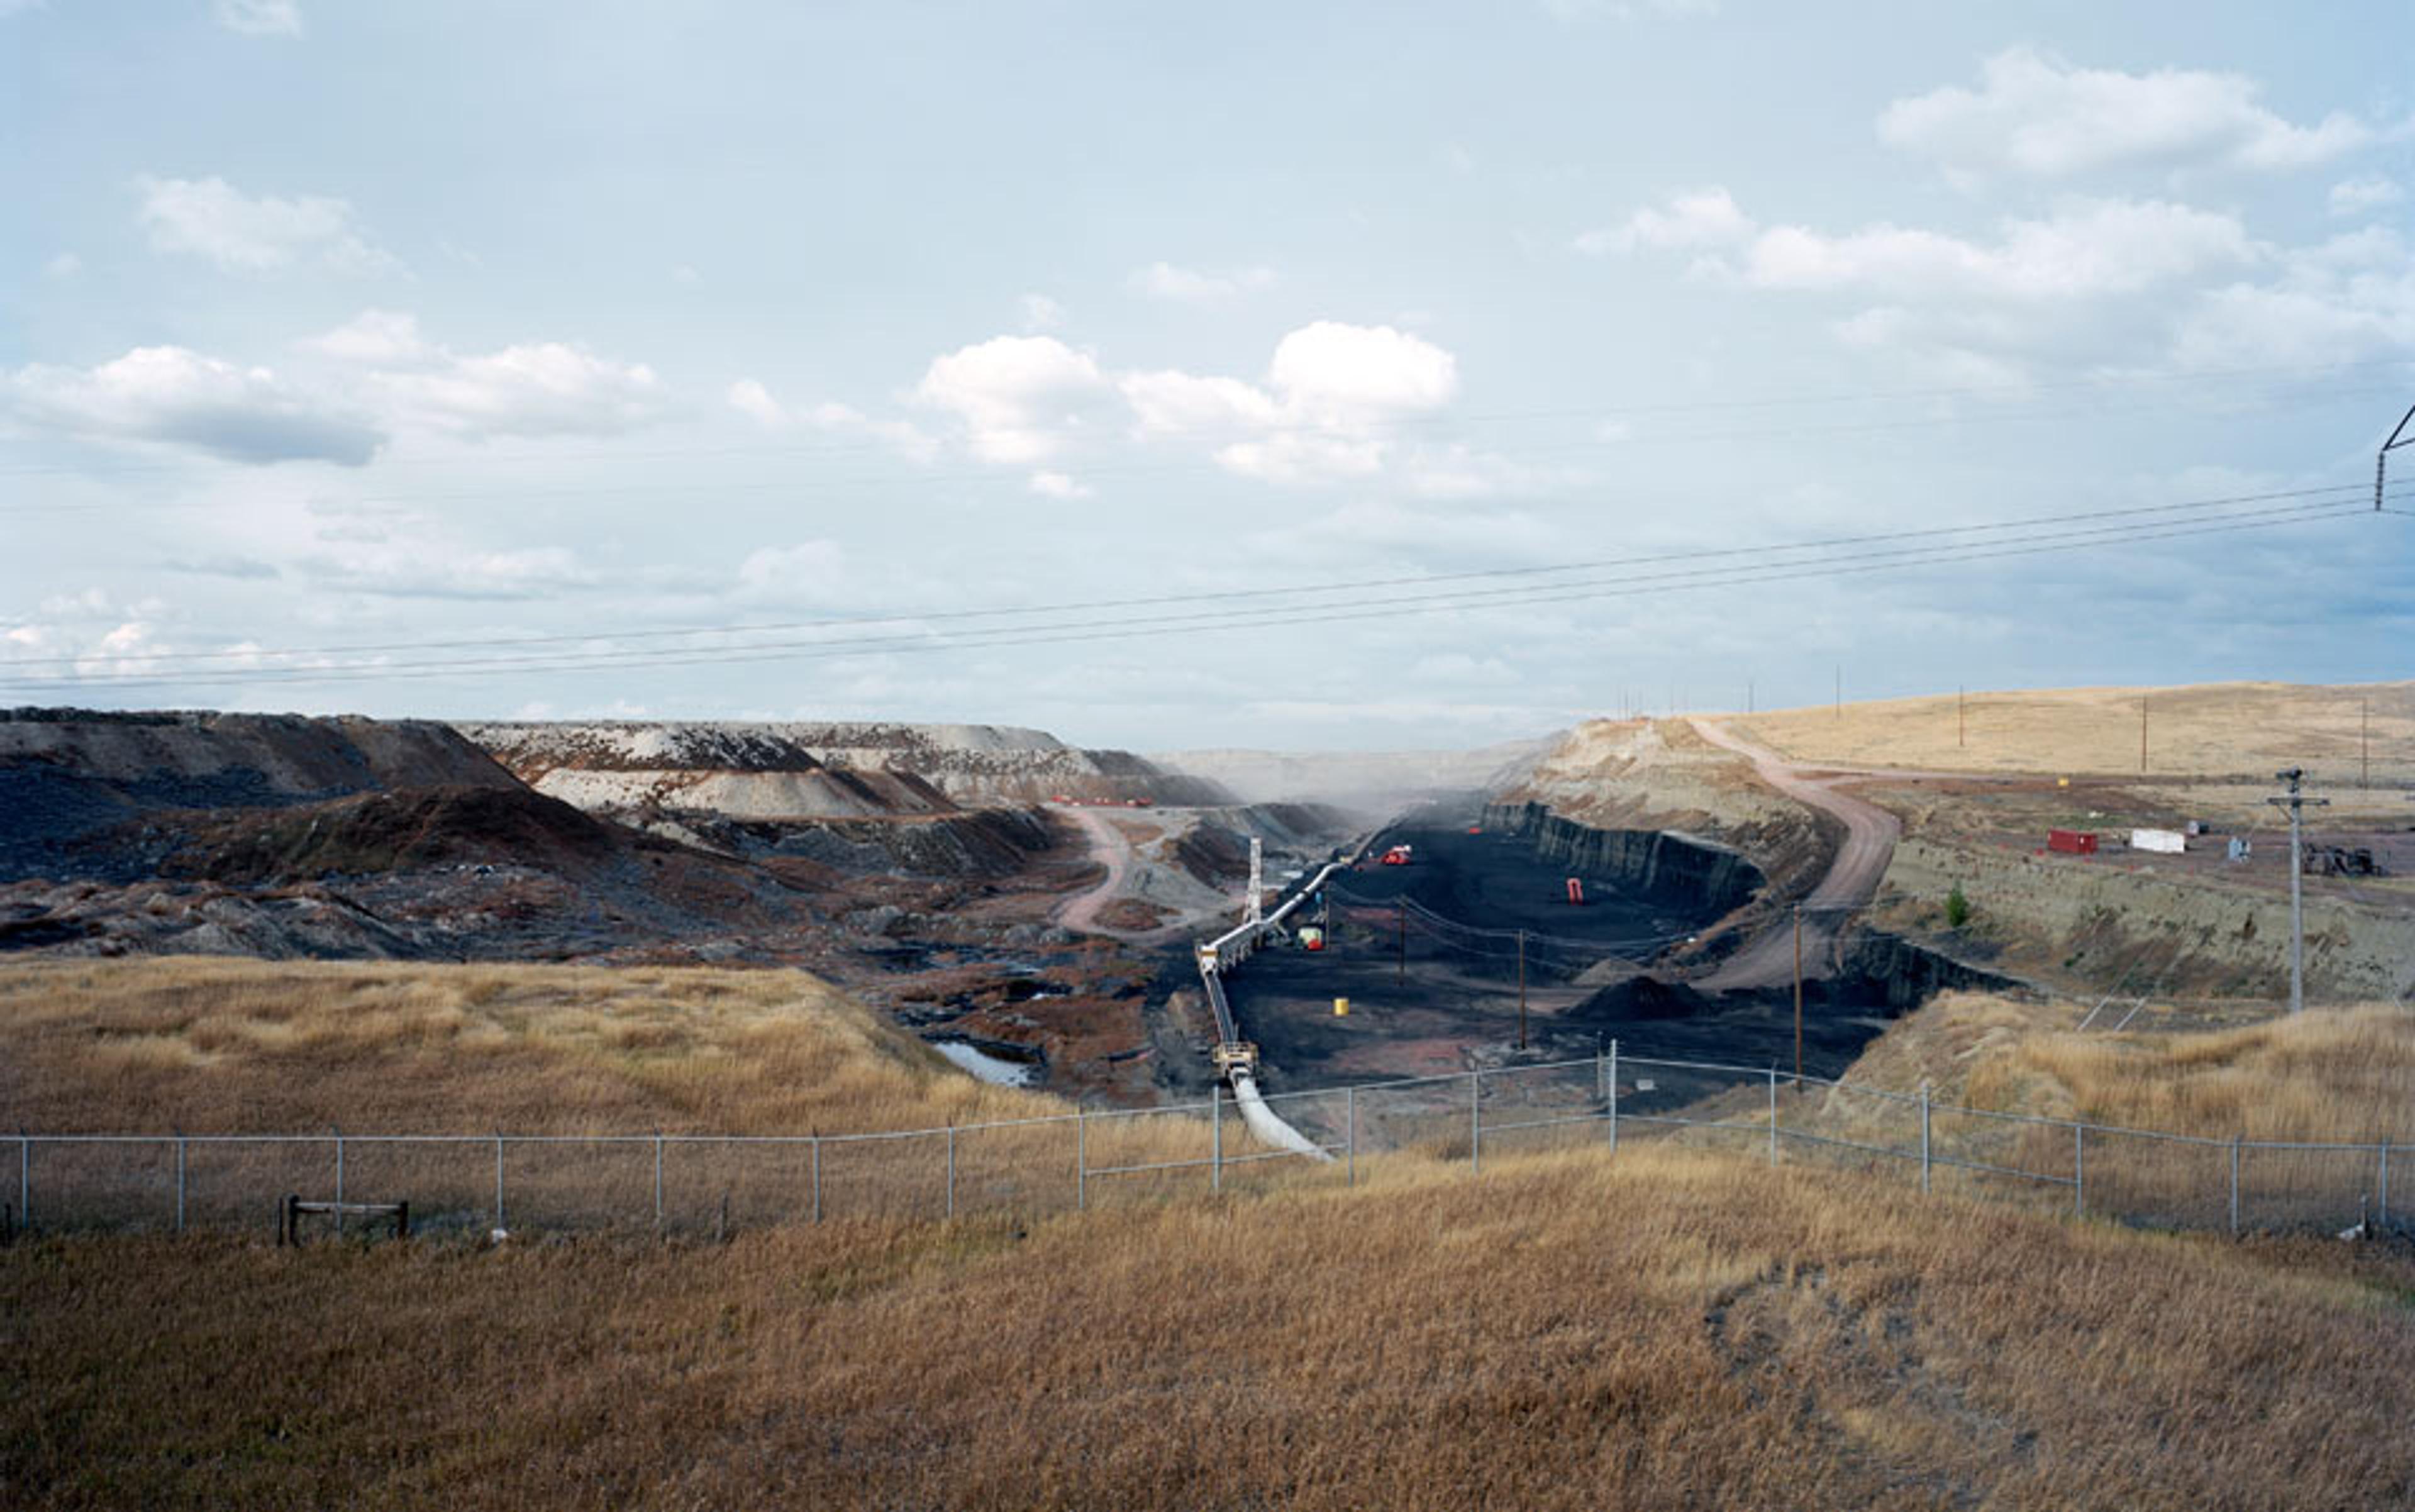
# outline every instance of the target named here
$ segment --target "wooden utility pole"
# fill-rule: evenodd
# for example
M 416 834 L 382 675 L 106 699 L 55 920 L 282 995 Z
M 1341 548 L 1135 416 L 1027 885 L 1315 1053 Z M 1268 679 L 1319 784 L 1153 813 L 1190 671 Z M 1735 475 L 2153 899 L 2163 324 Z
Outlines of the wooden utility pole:
M 1519 1003 L 1519 1018 L 1518 1047 L 1522 1052 L 1527 1048 L 1527 1004 L 1525 957 L 1526 931 L 1520 929 L 1517 936 L 1517 959 Z
M 1798 1089 L 1803 1072 L 1803 992 L 1802 970 L 1802 921 L 1801 907 L 1799 904 L 1793 908 L 1793 952 L 1794 1067 Z

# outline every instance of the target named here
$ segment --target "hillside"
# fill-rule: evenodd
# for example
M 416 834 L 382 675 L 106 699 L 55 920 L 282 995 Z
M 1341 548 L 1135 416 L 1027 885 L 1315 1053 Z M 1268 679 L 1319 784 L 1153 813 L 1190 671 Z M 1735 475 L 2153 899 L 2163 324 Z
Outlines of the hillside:
M 1021 806 L 1066 796 L 1081 800 L 1195 803 L 1227 801 L 1211 784 L 1168 774 L 1128 752 L 1076 749 L 1041 731 L 999 726 L 858 723 L 618 722 L 464 723 L 460 731 L 532 786 L 592 809 L 708 812 L 732 817 L 789 819 L 934 813 L 949 807 Z
M 295 1255 L 241 1240 L 52 1239 L 0 1255 L 0 1449 L 13 1505 L 766 1506 L 1346 1508 L 2049 1507 L 2120 1512 L 2393 1508 L 2415 1495 L 2405 1356 L 2415 1348 L 2415 1265 L 2394 1248 L 2146 1236 L 1716 1155 L 1639 1149 L 1491 1162 L 1480 1179 L 1404 1162 L 1362 1171 L 1363 1184 L 1041 1218 L 742 1230 L 730 1243 L 322 1244 Z
M 773 869 L 752 867 L 593 816 L 532 790 L 446 725 L 428 722 L 179 712 L 137 715 L 46 709 L 0 716 L 0 951 L 421 959 L 502 959 L 696 951 L 793 959 L 812 947 L 798 935 L 828 874 L 802 859 Z

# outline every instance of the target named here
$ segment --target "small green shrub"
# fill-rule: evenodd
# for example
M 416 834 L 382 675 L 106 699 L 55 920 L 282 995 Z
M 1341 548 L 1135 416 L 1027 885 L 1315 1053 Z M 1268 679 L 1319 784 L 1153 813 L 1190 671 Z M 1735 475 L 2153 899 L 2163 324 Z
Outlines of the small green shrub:
M 1949 928 L 1959 929 L 1967 922 L 1971 915 L 1971 905 L 1958 882 L 1953 886 L 1946 898 L 1944 907 L 1946 922 Z

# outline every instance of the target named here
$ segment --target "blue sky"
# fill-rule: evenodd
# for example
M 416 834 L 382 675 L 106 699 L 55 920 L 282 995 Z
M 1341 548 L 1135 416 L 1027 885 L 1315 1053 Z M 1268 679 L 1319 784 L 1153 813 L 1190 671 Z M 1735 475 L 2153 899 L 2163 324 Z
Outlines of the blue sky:
M 1802 570 L 1685 589 L 1666 566 L 1571 564 L 2288 494 L 2278 502 L 2104 520 L 2180 522 L 2343 502 L 2415 393 L 2415 50 L 2394 7 L 1663 4 L 1415 7 L 370 5 L 303 0 L 0 4 L 0 647 L 8 700 L 442 715 L 880 716 L 1032 723 L 1092 743 L 1371 747 L 1475 744 L 1630 706 L 1806 702 L 1955 686 L 2408 676 L 2407 522 L 2366 516 L 1852 573 Z M 1191 596 L 1361 581 L 1394 586 L 1298 599 Z

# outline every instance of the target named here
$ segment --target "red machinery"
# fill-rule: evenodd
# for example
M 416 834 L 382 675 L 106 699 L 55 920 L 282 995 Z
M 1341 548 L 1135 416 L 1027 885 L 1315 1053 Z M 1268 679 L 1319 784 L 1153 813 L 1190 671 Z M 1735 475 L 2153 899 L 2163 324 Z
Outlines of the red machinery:
M 1571 906 L 1583 906 L 1584 898 L 1582 879 L 1570 876 L 1566 882 L 1568 901 Z
M 1388 866 L 1404 866 L 1412 863 L 1412 846 L 1405 844 L 1390 846 L 1381 858 L 1380 863 Z

